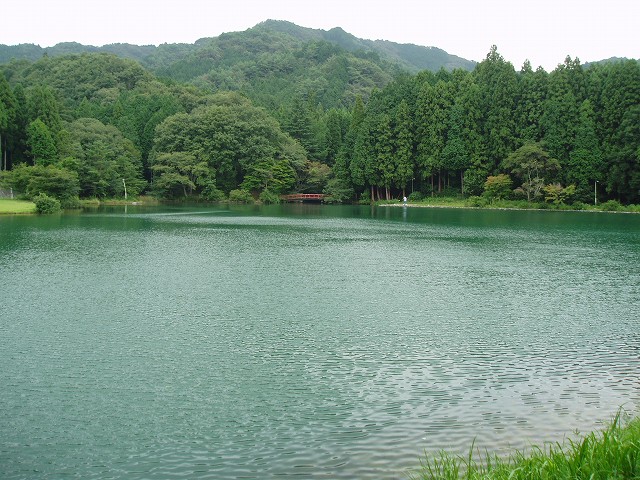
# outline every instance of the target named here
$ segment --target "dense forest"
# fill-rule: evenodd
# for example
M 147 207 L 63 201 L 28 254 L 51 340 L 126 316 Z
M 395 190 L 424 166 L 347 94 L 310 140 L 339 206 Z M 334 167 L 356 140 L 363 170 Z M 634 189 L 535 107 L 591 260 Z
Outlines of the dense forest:
M 102 52 L 44 55 L 37 59 L 15 58 L 0 65 L 0 142 L 3 184 L 27 196 L 45 193 L 72 205 L 78 197 L 108 198 L 149 193 L 168 199 L 260 198 L 270 202 L 287 192 L 324 192 L 330 201 L 376 200 L 408 195 L 476 195 L 558 203 L 591 202 L 597 181 L 602 199 L 614 199 L 624 203 L 640 203 L 640 64 L 634 59 L 584 65 L 569 56 L 551 72 L 526 64 L 518 71 L 492 47 L 483 62 L 458 68 L 445 58 L 437 69 L 417 71 L 363 44 L 339 29 L 324 34 L 279 22 L 232 34 L 202 41 L 197 49 L 182 45 L 132 49 L 124 57 Z M 136 52 L 147 60 L 133 59 Z M 403 50 L 405 57 L 416 49 Z

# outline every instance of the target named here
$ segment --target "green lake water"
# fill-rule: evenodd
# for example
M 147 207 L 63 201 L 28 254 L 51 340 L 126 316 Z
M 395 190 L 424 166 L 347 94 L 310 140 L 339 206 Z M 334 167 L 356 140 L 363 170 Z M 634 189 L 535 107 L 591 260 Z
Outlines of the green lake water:
M 602 426 L 621 406 L 634 415 L 640 414 L 640 215 L 575 212 L 492 211 L 449 209 L 340 207 L 298 204 L 268 207 L 115 208 L 58 216 L 0 216 L 0 478 L 162 479 L 167 478 L 261 479 L 279 477 L 400 479 L 419 464 L 421 454 L 444 449 L 464 455 L 471 444 L 498 452 L 545 441 L 559 441 Z

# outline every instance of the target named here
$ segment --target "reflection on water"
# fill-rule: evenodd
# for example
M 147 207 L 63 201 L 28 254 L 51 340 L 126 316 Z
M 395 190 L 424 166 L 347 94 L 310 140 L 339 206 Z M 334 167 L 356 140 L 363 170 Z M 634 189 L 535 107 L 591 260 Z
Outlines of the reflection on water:
M 640 294 L 639 216 L 541 212 L 492 212 L 399 208 L 294 206 L 147 210 L 141 207 L 115 208 L 85 215 L 49 217 L 0 218 L 0 270 L 3 280 L 0 352 L 0 477 L 165 478 L 171 476 L 211 478 L 268 478 L 281 475 L 308 478 L 402 478 L 425 450 L 465 453 L 473 440 L 481 449 L 502 450 L 565 437 L 598 427 L 622 406 L 636 413 L 640 404 L 638 389 Z

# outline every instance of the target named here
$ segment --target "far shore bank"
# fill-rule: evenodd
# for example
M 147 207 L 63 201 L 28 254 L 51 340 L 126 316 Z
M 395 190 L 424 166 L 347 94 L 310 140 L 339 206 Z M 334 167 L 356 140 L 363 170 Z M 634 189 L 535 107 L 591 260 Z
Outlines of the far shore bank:
M 424 202 L 381 201 L 373 204 L 378 207 L 431 208 L 446 209 L 491 210 L 545 211 L 599 212 L 604 213 L 640 213 L 640 205 L 631 205 L 625 206 L 618 203 L 609 201 L 596 206 L 581 204 L 577 207 L 573 205 L 559 205 L 541 204 L 525 205 L 521 202 L 504 201 L 493 204 L 489 203 L 480 205 L 470 204 L 466 200 L 446 197 Z M 156 206 L 166 204 L 154 197 L 143 196 L 133 199 L 121 199 L 117 198 L 101 199 L 94 198 L 79 200 L 77 209 L 94 208 L 104 206 Z M 34 202 L 26 200 L 0 198 L 0 215 L 12 215 L 37 214 Z M 167 204 L 176 204 L 169 201 Z
M 457 209 L 480 210 L 501 210 L 506 211 L 510 210 L 525 211 L 569 212 L 585 212 L 608 213 L 627 213 L 631 214 L 636 213 L 640 213 L 640 210 L 607 210 L 596 208 L 583 209 L 565 208 L 542 208 L 510 206 L 484 206 L 480 207 L 476 206 L 449 204 L 437 204 L 415 203 L 409 203 L 405 204 L 401 203 L 380 203 L 382 204 L 375 204 L 380 207 L 394 207 L 417 208 Z

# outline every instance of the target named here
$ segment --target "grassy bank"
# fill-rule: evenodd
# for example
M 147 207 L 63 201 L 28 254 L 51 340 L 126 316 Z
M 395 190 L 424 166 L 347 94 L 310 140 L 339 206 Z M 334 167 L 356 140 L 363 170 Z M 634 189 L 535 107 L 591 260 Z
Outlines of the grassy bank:
M 592 433 L 577 441 L 573 441 L 541 447 L 531 447 L 528 452 L 517 451 L 506 459 L 488 453 L 473 455 L 473 447 L 468 457 L 455 457 L 443 452 L 439 456 L 424 459 L 420 473 L 410 478 L 417 480 L 456 480 L 460 479 L 477 480 L 532 480 L 536 479 L 557 480 L 573 479 L 578 480 L 605 480 L 640 479 L 640 417 L 623 426 L 619 414 L 605 431 Z
M 0 199 L 0 214 L 26 214 L 35 213 L 35 205 L 33 202 L 20 200 L 10 199 Z
M 99 199 L 97 198 L 81 199 L 79 204 L 83 207 L 114 206 L 123 205 L 158 205 L 161 203 L 155 197 L 145 196 L 125 199 L 119 198 L 105 198 Z
M 640 213 L 640 205 L 623 205 L 616 201 L 611 200 L 597 205 L 591 205 L 578 202 L 574 204 L 557 204 L 541 202 L 528 202 L 525 200 L 498 200 L 490 201 L 482 197 L 471 197 L 467 198 L 459 197 L 426 197 L 418 201 L 409 201 L 406 205 L 416 207 L 438 207 L 461 208 L 498 209 L 543 210 L 580 211 L 598 211 Z M 380 206 L 398 206 L 403 204 L 400 200 L 392 200 L 376 202 Z

